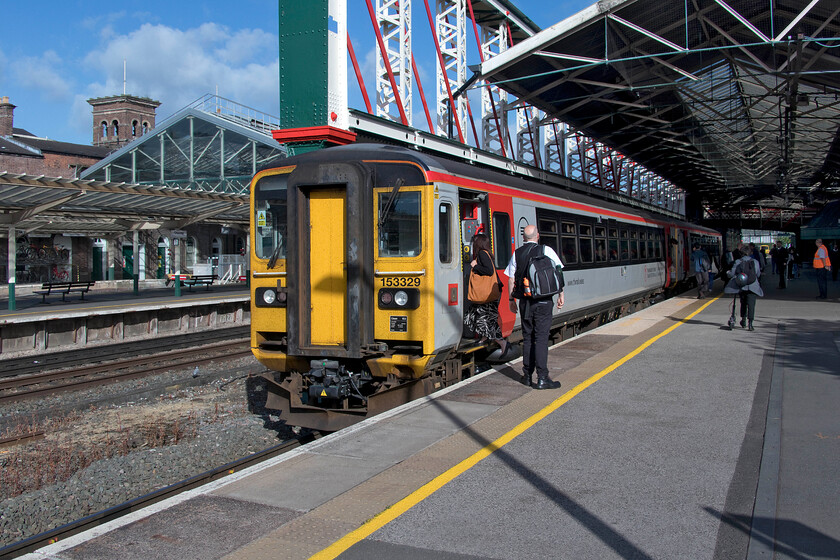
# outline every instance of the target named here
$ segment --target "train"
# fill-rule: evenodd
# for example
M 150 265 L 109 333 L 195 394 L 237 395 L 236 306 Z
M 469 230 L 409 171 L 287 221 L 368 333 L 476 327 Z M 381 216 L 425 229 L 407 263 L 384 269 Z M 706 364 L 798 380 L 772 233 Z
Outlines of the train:
M 689 287 L 694 277 L 688 261 L 692 243 L 698 242 L 715 258 L 721 254 L 721 235 L 717 231 L 568 188 L 561 182 L 540 181 L 395 145 L 357 143 L 307 152 L 257 172 L 251 181 L 250 246 L 251 345 L 254 356 L 264 367 L 265 407 L 290 425 L 331 432 L 463 380 L 492 360 L 493 350 L 463 331 L 472 236 L 481 231 L 489 236 L 500 279 L 506 285 L 511 280 L 503 273 L 528 224 L 537 224 L 541 243 L 552 246 L 564 262 L 566 306 L 553 316 L 552 337 L 556 341 L 644 306 L 664 292 Z M 518 316 L 500 304 L 502 333 L 511 340 L 521 339 Z

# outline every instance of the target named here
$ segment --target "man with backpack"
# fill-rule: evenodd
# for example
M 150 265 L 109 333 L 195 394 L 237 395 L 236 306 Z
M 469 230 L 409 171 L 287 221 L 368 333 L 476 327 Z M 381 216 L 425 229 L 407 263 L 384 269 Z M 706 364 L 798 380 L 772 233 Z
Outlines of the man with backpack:
M 523 374 L 520 382 L 536 389 L 550 389 L 559 388 L 561 383 L 550 379 L 547 363 L 548 353 L 548 345 L 552 316 L 553 295 L 558 295 L 556 309 L 561 309 L 565 303 L 563 291 L 562 262 L 552 248 L 538 243 L 539 235 L 536 225 L 527 225 L 523 231 L 523 245 L 516 250 L 504 272 L 510 278 L 509 287 L 510 310 L 515 314 L 519 309 L 523 338 Z M 537 373 L 537 382 L 533 384 L 532 377 L 535 369 Z
M 741 256 L 733 264 L 727 275 L 731 278 L 724 289 L 724 293 L 739 295 L 740 303 L 740 326 L 750 331 L 754 331 L 753 324 L 755 310 L 756 298 L 764 295 L 759 282 L 760 272 L 760 264 L 751 256 L 752 252 L 749 247 L 740 242 L 737 250 Z M 734 323 L 734 300 L 733 302 L 732 318 L 730 320 L 730 328 Z

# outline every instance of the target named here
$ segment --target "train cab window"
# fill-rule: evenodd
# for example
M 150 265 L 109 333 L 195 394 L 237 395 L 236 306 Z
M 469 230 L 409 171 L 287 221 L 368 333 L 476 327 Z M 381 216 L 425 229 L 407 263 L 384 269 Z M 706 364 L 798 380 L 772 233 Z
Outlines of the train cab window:
M 277 259 L 286 259 L 287 197 L 287 173 L 265 176 L 258 181 L 254 187 L 254 223 L 255 238 L 254 251 L 258 259 L 268 259 L 272 268 Z
M 629 233 L 625 228 L 620 231 L 620 257 L 622 261 L 629 261 Z
M 595 226 L 594 231 L 596 239 L 595 240 L 595 252 L 594 256 L 596 264 L 597 263 L 605 262 L 607 258 L 606 241 L 606 228 L 602 226 Z
M 608 231 L 609 232 L 608 247 L 608 258 L 609 262 L 618 262 L 619 258 L 619 250 L 618 229 L 610 227 Z
M 578 254 L 576 228 L 574 223 L 564 222 L 562 224 L 561 248 L 562 252 L 561 257 L 565 264 L 574 264 L 578 262 L 579 252 Z
M 506 267 L 510 260 L 512 255 L 511 250 L 511 239 L 512 237 L 510 216 L 506 213 L 495 212 L 493 215 L 493 245 L 495 253 L 495 265 L 498 270 Z
M 453 258 L 452 241 L 452 205 L 446 202 L 440 203 L 438 219 L 439 251 L 440 263 L 451 263 Z
M 414 257 L 419 255 L 421 250 L 421 193 L 417 191 L 398 190 L 395 195 L 392 191 L 379 194 L 378 206 L 379 240 L 379 257 Z
M 581 263 L 589 263 L 593 262 L 593 250 L 592 225 L 588 224 L 578 224 L 579 238 L 579 255 Z

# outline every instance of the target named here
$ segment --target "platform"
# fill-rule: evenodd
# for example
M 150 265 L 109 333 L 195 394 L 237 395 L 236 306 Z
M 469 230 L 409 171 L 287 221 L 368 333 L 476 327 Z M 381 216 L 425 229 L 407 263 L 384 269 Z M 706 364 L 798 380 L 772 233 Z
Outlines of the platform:
M 69 294 L 63 301 L 60 294 L 48 296 L 46 305 L 40 295 L 30 293 L 16 298 L 16 310 L 8 310 L 8 299 L 0 299 L 0 360 L 46 352 L 75 349 L 95 344 L 104 344 L 218 328 L 246 325 L 250 322 L 250 292 L 246 284 L 213 285 L 209 291 L 201 287 L 192 291 L 182 288 L 180 296 L 176 296 L 173 287 L 144 287 L 136 295 L 131 287 L 115 289 L 105 283 L 94 286 L 82 299 L 79 294 Z
M 754 332 L 726 327 L 731 296 L 707 298 L 676 297 L 553 347 L 550 352 L 551 376 L 564 384 L 558 390 L 536 391 L 518 384 L 520 362 L 485 372 L 458 386 L 388 412 L 314 442 L 284 456 L 25 556 L 30 559 L 226 558 L 459 559 L 495 558 L 642 559 L 838 558 L 840 554 L 840 476 L 840 421 L 835 408 L 840 399 L 840 328 L 836 282 L 829 287 L 830 301 L 817 300 L 815 279 L 803 275 L 786 290 L 773 289 L 775 279 L 764 279 L 767 296 L 758 301 Z

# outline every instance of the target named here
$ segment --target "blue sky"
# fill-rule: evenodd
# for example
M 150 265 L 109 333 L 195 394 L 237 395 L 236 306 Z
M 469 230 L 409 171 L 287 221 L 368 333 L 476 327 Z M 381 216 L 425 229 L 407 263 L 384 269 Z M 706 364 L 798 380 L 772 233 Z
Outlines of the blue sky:
M 123 92 L 123 58 L 127 66 L 127 93 L 157 99 L 163 104 L 158 108 L 158 122 L 204 94 L 217 92 L 222 96 L 270 114 L 279 115 L 277 31 L 278 6 L 275 0 L 255 0 L 186 2 L 153 0 L 117 2 L 97 0 L 49 0 L 38 2 L 16 0 L 3 2 L 4 31 L 0 36 L 0 96 L 8 96 L 15 108 L 15 127 L 57 140 L 88 144 L 92 138 L 91 109 L 86 99 Z M 363 72 L 369 95 L 374 99 L 375 39 L 364 0 L 348 0 L 348 30 Z M 426 94 L 432 104 L 436 60 L 422 0 L 413 0 L 413 48 Z M 535 23 L 544 29 L 592 4 L 592 0 L 521 0 L 514 2 Z M 365 108 L 352 69 L 348 76 L 350 107 Z M 479 62 L 471 29 L 468 35 L 469 65 Z M 415 100 L 415 127 L 426 129 L 419 97 Z

